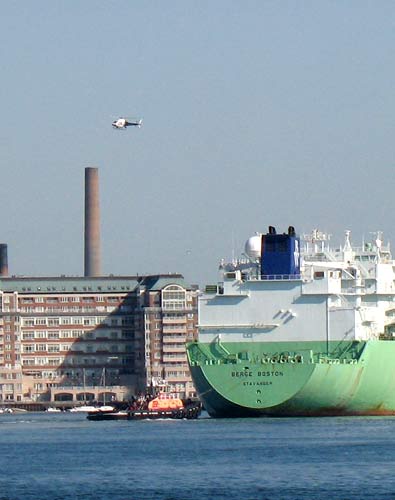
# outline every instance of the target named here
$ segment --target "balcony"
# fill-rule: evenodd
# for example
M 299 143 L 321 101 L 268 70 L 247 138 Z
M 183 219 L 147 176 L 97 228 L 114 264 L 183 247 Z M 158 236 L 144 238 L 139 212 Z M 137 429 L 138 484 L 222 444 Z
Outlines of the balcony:
M 163 352 L 167 354 L 168 353 L 186 353 L 186 350 L 185 345 L 180 346 L 168 345 L 164 345 L 163 348 Z
M 167 375 L 166 377 L 166 381 L 170 383 L 178 383 L 183 382 L 183 383 L 192 381 L 190 376 L 182 375 L 177 375 L 173 376 L 171 375 Z
M 186 333 L 186 326 L 184 325 L 176 326 L 178 325 L 164 325 L 163 328 L 163 332 L 164 334 L 169 333 Z
M 163 336 L 163 344 L 171 344 L 184 342 L 185 344 L 186 339 L 186 335 L 184 334 L 180 334 L 182 335 L 176 335 L 168 336 L 170 335 Z
M 163 362 L 166 363 L 186 363 L 187 361 L 187 359 L 186 354 L 178 353 L 180 354 L 172 354 L 164 353 L 163 356 Z
M 169 318 L 163 317 L 162 321 L 163 323 L 163 325 L 172 324 L 186 324 L 187 320 L 186 317 L 174 318 Z

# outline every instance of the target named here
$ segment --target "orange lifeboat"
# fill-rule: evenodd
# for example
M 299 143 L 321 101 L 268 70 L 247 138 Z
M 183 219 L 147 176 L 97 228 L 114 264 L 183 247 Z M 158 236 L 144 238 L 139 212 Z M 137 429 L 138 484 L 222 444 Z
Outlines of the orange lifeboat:
M 169 394 L 163 393 L 149 402 L 148 407 L 148 411 L 167 411 L 183 409 L 184 408 L 184 404 L 182 400 L 178 398 L 172 396 Z

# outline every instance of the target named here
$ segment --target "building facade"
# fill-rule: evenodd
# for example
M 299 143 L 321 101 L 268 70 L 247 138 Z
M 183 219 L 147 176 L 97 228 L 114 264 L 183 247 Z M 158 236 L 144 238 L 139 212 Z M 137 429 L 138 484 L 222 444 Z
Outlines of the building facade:
M 175 392 L 181 397 L 193 397 L 195 393 L 187 365 L 185 343 L 197 338 L 197 289 L 188 285 L 180 274 L 116 277 L 60 277 L 42 278 L 0 277 L 0 402 L 91 401 L 127 400 L 138 394 L 165 384 L 170 391 Z

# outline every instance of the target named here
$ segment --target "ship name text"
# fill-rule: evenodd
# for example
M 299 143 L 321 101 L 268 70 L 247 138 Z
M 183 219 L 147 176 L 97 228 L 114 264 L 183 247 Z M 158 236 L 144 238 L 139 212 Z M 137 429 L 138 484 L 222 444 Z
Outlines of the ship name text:
M 259 371 L 255 374 L 250 371 L 246 370 L 244 371 L 232 371 L 231 374 L 232 377 L 240 378 L 253 377 L 254 375 L 260 377 L 275 377 L 282 376 L 285 374 L 281 371 L 272 370 L 268 371 Z

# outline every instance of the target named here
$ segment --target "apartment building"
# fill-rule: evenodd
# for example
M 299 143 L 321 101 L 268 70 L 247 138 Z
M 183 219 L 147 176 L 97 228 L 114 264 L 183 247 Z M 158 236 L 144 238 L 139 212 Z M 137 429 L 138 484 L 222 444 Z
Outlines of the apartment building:
M 165 380 L 171 391 L 179 394 L 183 397 L 191 397 L 196 395 L 191 379 L 186 356 L 185 344 L 197 339 L 197 290 L 189 290 L 180 282 L 168 283 L 165 277 L 147 277 L 142 283 L 142 308 L 144 312 L 146 371 L 147 379 L 156 385 Z
M 197 338 L 197 289 L 187 284 L 180 274 L 146 276 L 70 277 L 31 278 L 19 277 L 0 277 L 0 402 L 124 400 L 163 384 L 183 398 L 195 395 L 186 359 L 185 343 Z

